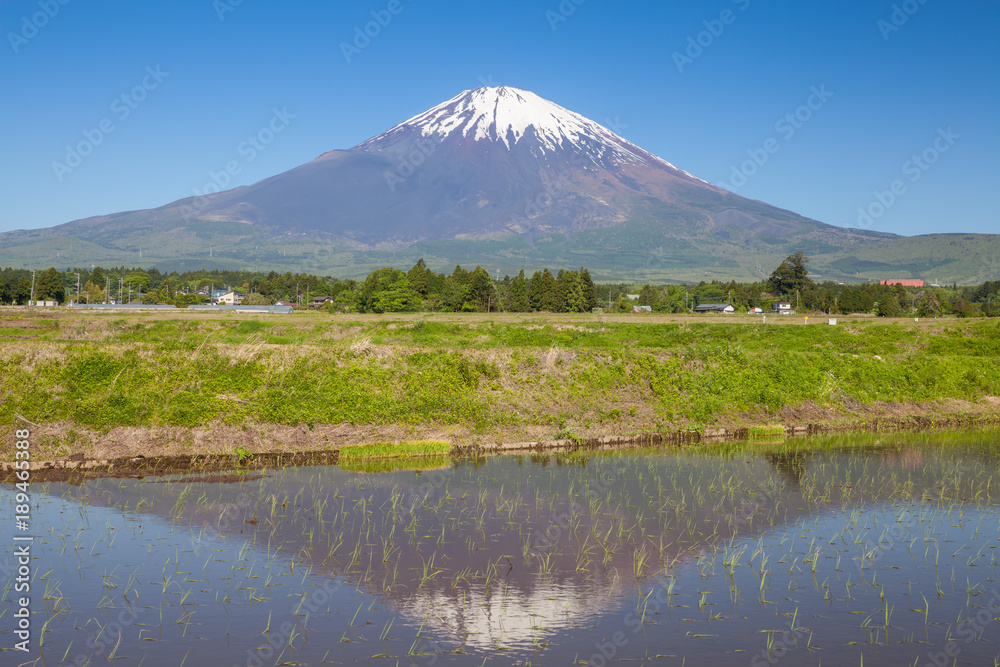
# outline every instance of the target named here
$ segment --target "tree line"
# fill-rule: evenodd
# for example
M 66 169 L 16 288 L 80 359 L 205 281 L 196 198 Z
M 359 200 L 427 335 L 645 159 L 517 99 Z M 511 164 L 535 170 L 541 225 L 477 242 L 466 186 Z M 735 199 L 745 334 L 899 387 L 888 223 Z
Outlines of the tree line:
M 181 273 L 131 267 L 52 269 L 35 272 L 34 299 L 102 303 L 111 299 L 173 304 L 181 307 L 208 302 L 210 298 L 197 292 L 213 289 L 234 289 L 247 295 L 244 303 L 268 304 L 281 301 L 305 304 L 314 297 L 328 297 L 327 310 L 370 313 L 430 311 L 435 312 L 540 312 L 583 313 L 599 307 L 616 312 L 631 312 L 635 305 L 649 306 L 656 313 L 684 313 L 703 303 L 729 302 L 740 312 L 756 307 L 768 311 L 775 300 L 790 301 L 799 312 L 839 314 L 865 313 L 882 316 L 1000 316 L 1000 281 L 990 281 L 977 286 L 907 288 L 900 285 L 817 283 L 809 277 L 807 256 L 797 252 L 781 262 L 766 280 L 748 283 L 718 281 L 670 285 L 596 284 L 587 268 L 534 271 L 529 277 L 522 269 L 516 276 L 495 277 L 479 265 L 471 271 L 458 266 L 450 273 L 435 272 L 421 259 L 407 271 L 390 267 L 378 268 L 361 281 L 308 274 L 219 270 L 200 270 Z M 7 268 L 0 270 L 0 303 L 26 305 L 31 297 L 32 270 Z

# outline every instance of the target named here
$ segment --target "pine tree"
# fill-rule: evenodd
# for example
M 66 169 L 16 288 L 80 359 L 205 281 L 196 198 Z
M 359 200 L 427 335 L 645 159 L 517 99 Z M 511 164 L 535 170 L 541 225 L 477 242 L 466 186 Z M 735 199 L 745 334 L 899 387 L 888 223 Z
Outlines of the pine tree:
M 654 310 L 658 310 L 660 299 L 656 290 L 648 284 L 647 284 L 642 287 L 640 292 L 638 301 L 640 305 L 650 306 Z
M 596 287 L 589 272 L 586 268 L 581 267 L 580 272 L 580 277 L 587 305 L 587 311 L 591 310 L 598 306 Z
M 428 271 L 424 260 L 422 257 L 410 270 L 407 275 L 411 288 L 423 297 L 427 296 L 428 290 Z
M 570 272 L 564 271 L 560 269 L 557 274 L 554 288 L 552 301 L 553 305 L 551 309 L 555 312 L 567 312 L 567 294 L 569 283 L 571 280 Z
M 511 312 L 527 312 L 531 310 L 531 304 L 529 296 L 527 283 L 523 268 L 515 279 L 511 282 L 508 303 L 508 310 Z
M 538 289 L 539 299 L 539 304 L 538 309 L 546 311 L 555 312 L 557 307 L 555 296 L 556 281 L 551 272 L 546 267 L 543 271 L 539 279 L 539 285 Z
M 531 310 L 538 311 L 542 309 L 543 298 L 542 294 L 543 282 L 541 271 L 536 270 L 533 275 L 529 283 L 529 294 Z
M 468 286 L 467 299 L 466 303 L 471 305 L 477 310 L 481 312 L 492 310 L 495 298 L 493 281 L 488 272 L 478 265 L 477 267 L 470 275 Z
M 565 309 L 567 312 L 576 313 L 588 312 L 590 309 L 588 300 L 585 293 L 584 285 L 578 274 L 575 272 L 569 272 L 569 276 L 566 281 L 565 296 Z

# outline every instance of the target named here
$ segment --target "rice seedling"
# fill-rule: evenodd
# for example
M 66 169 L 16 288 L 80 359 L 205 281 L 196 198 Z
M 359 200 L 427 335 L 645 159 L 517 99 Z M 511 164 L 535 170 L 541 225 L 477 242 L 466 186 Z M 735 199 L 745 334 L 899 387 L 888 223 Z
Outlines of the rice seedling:
M 444 655 L 442 643 L 477 664 L 499 646 L 515 661 L 561 661 L 560 645 L 570 633 L 600 641 L 590 624 L 614 630 L 625 611 L 628 642 L 615 656 L 641 660 L 655 641 L 677 644 L 678 662 L 712 665 L 707 646 L 713 637 L 783 627 L 746 651 L 817 652 L 824 664 L 857 664 L 859 645 L 891 652 L 915 645 L 928 650 L 946 641 L 947 632 L 979 610 L 997 573 L 998 477 L 984 470 L 1000 460 L 995 445 L 962 446 L 909 435 L 890 447 L 878 446 L 838 437 L 792 444 L 747 443 L 714 451 L 702 448 L 451 461 L 438 471 L 394 466 L 368 476 L 340 467 L 274 469 L 262 480 L 234 485 L 160 484 L 126 480 L 61 489 L 47 501 L 71 512 L 52 511 L 48 556 L 46 645 L 77 648 L 86 642 L 84 613 L 100 617 L 103 656 L 142 656 L 149 646 L 183 641 L 224 619 L 241 619 L 225 627 L 225 642 L 256 652 L 262 627 L 282 662 L 363 661 L 377 655 Z M 995 657 L 977 625 L 963 653 L 985 665 Z M 335 649 L 313 640 L 318 624 L 342 635 Z M 132 607 L 139 622 L 122 628 L 120 646 L 114 616 Z M 78 575 L 96 565 L 101 577 Z M 285 621 L 294 622 L 295 633 L 280 630 Z M 820 616 L 837 622 L 805 621 Z

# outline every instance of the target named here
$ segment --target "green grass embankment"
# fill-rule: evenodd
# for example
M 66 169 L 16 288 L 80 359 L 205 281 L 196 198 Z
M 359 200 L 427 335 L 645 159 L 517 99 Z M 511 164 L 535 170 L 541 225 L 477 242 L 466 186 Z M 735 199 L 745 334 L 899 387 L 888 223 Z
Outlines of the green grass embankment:
M 849 419 L 868 409 L 899 405 L 931 417 L 956 409 L 949 401 L 965 401 L 989 412 L 1000 394 L 1000 323 L 993 321 L 890 322 L 842 319 L 838 326 L 795 323 L 762 326 L 758 319 L 717 323 L 703 319 L 603 321 L 596 316 L 467 318 L 404 317 L 358 318 L 311 313 L 287 318 L 252 319 L 212 316 L 157 316 L 57 313 L 48 318 L 4 319 L 5 340 L 0 351 L 0 422 L 12 425 L 18 417 L 50 430 L 52 450 L 66 453 L 95 446 L 106 434 L 126 429 L 169 432 L 183 452 L 212 441 L 210 434 L 270 427 L 318 432 L 337 424 L 341 434 L 356 433 L 360 442 L 384 439 L 396 429 L 401 440 L 446 435 L 448 439 L 539 437 L 570 433 L 582 437 L 621 433 L 646 433 L 719 424 L 766 425 L 784 423 L 799 409 L 806 419 Z M 4 439 L 2 459 L 11 460 L 12 438 Z

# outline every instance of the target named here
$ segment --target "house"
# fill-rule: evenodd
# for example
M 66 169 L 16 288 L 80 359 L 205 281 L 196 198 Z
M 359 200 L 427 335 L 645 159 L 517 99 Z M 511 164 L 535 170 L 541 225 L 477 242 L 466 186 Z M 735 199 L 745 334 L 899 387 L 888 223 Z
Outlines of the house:
M 925 286 L 925 280 L 897 280 L 881 280 L 880 285 L 900 285 L 904 287 L 913 287 L 920 288 Z
M 706 303 L 697 305 L 694 309 L 694 313 L 723 313 L 727 314 L 736 312 L 732 304 L 728 303 Z
M 773 314 L 795 314 L 795 311 L 793 310 L 790 302 L 780 301 L 772 303 L 771 309 Z
M 637 294 L 626 294 L 626 296 L 629 300 L 633 300 L 634 301 L 639 299 L 641 295 Z
M 642 305 L 638 306 L 633 306 L 632 311 L 633 314 L 651 314 L 652 310 L 651 306 L 645 306 Z
M 329 296 L 319 296 L 311 298 L 310 307 L 322 307 L 325 303 L 333 301 L 333 297 Z
M 239 305 L 245 295 L 235 291 L 230 291 L 222 294 L 217 298 L 217 303 L 221 305 Z

